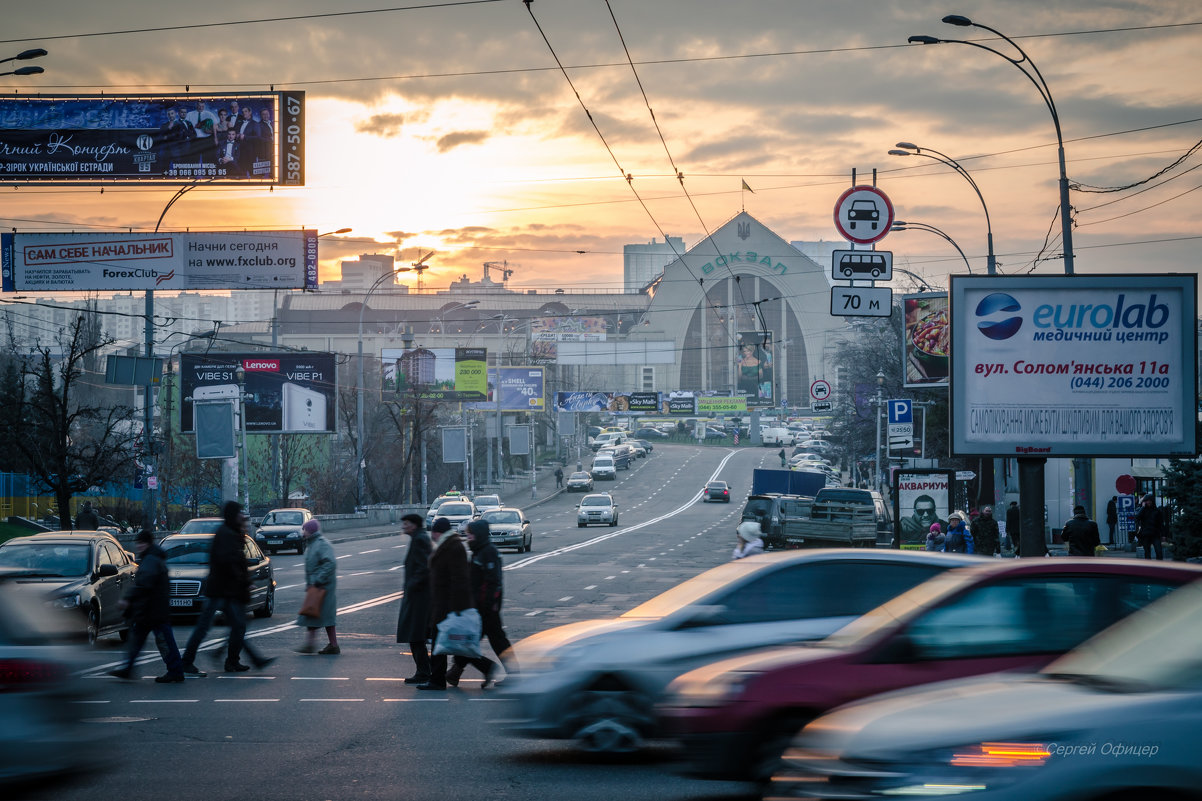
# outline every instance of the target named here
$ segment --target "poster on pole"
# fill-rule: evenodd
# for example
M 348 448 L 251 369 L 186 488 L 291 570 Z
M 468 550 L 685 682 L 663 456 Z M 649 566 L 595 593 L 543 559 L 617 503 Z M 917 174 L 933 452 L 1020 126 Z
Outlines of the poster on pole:
M 737 333 L 736 361 L 737 391 L 746 397 L 747 406 L 775 406 L 774 383 L 773 339 L 771 331 L 753 331 Z
M 948 296 L 944 293 L 920 293 L 901 296 L 904 316 L 903 341 L 902 345 L 904 386 L 908 388 L 947 386 L 949 373 L 951 332 L 948 304 Z
M 942 532 L 946 532 L 948 515 L 952 512 L 951 506 L 953 502 L 952 487 L 955 471 L 935 469 L 900 469 L 893 472 L 893 487 L 894 519 L 898 521 L 900 548 L 905 549 L 923 549 L 931 524 L 939 524 Z

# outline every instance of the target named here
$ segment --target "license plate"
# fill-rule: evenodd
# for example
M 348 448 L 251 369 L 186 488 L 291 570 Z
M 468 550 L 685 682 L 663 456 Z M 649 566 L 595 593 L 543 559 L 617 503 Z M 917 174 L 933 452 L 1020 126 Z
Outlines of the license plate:
M 272 545 L 282 545 L 284 541 L 277 539 L 273 539 L 275 540 L 267 540 L 267 544 Z
M 191 599 L 178 599 L 174 598 L 169 600 L 170 606 L 177 607 L 189 607 L 193 604 Z

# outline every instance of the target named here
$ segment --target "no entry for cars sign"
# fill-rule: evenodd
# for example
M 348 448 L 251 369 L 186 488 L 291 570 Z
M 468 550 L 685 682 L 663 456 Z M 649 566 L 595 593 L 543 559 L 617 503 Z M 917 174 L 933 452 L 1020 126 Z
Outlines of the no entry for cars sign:
M 858 244 L 868 244 L 878 241 L 888 234 L 894 219 L 894 210 L 888 197 L 880 190 L 872 186 L 862 185 L 852 187 L 842 194 L 835 205 L 834 220 L 836 228 L 845 239 Z

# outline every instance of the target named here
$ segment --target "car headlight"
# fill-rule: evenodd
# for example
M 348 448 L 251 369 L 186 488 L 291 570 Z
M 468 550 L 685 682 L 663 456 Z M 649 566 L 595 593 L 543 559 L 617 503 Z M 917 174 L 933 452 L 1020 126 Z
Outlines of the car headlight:
M 73 594 L 58 597 L 50 600 L 51 607 L 65 609 L 77 609 L 80 605 L 80 597 L 78 593 L 71 593 Z
M 748 683 L 760 673 L 753 671 L 730 671 L 713 678 L 679 679 L 669 688 L 673 695 L 672 702 L 682 706 L 696 707 L 719 706 L 741 693 Z
M 949 796 L 998 789 L 1037 775 L 1038 769 L 1069 754 L 1087 754 L 1089 745 L 1069 745 L 1072 741 L 1072 735 L 1047 736 L 1011 741 L 983 741 L 959 747 L 940 749 L 901 757 L 887 767 L 895 769 L 880 780 L 874 792 L 886 796 Z

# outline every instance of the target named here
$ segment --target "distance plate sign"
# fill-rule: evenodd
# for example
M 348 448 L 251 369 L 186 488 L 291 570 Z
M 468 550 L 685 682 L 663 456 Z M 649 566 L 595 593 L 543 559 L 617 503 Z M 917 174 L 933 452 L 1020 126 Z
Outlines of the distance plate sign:
M 831 308 L 830 312 L 832 316 L 856 316 L 889 317 L 892 311 L 892 290 L 888 288 L 849 286 L 834 286 L 831 292 Z

